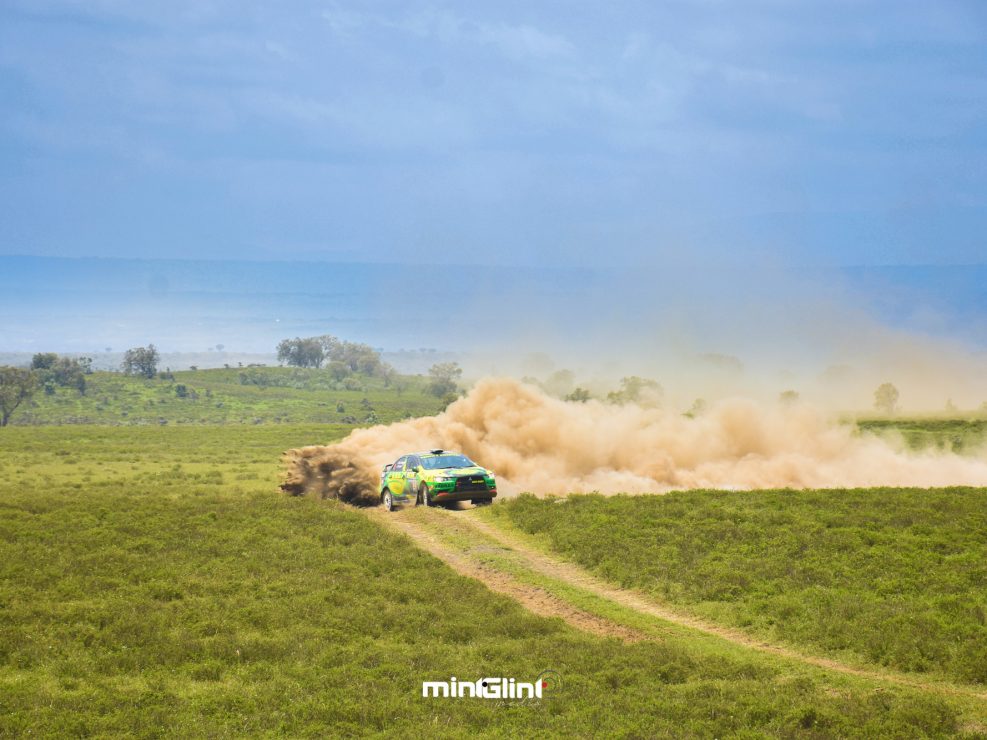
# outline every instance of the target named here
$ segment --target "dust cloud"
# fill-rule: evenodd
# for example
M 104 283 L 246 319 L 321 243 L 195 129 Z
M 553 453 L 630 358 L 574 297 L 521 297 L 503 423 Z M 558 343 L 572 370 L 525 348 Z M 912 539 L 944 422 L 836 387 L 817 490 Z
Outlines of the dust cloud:
M 509 379 L 483 379 L 470 392 L 438 415 L 355 431 L 339 443 L 287 451 L 285 491 L 362 503 L 376 502 L 381 466 L 408 452 L 439 447 L 460 451 L 496 473 L 501 496 L 527 491 L 541 495 L 589 491 L 639 493 L 694 488 L 826 488 L 833 487 L 987 485 L 987 454 L 962 455 L 940 451 L 910 452 L 893 440 L 858 434 L 853 426 L 838 424 L 809 404 L 767 405 L 744 399 L 723 399 L 695 417 L 664 409 L 610 404 L 594 400 L 583 403 L 560 401 L 535 387 Z

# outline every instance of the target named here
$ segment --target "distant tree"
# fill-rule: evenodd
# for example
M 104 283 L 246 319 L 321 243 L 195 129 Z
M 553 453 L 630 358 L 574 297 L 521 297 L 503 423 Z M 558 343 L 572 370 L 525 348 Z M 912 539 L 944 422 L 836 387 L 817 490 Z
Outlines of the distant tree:
M 445 362 L 433 365 L 429 370 L 430 381 L 428 387 L 428 392 L 437 397 L 442 398 L 450 394 L 455 394 L 458 388 L 457 381 L 462 375 L 463 371 L 461 367 L 455 362 Z
M 447 407 L 452 403 L 458 400 L 460 398 L 456 392 L 449 392 L 441 397 L 440 402 L 443 409 Z
M 159 353 L 152 343 L 145 347 L 138 347 L 129 349 L 125 352 L 122 364 L 122 368 L 125 374 L 142 376 L 146 378 L 153 378 L 157 371 L 157 364 L 159 360 Z
M 792 390 L 785 390 L 779 394 L 779 402 L 785 405 L 792 405 L 798 402 L 800 398 L 799 392 Z
M 23 402 L 31 397 L 37 388 L 38 382 L 36 374 L 29 369 L 9 367 L 0 367 L 0 427 L 7 427 L 10 417 Z
M 588 390 L 581 387 L 576 387 L 572 392 L 565 396 L 565 400 L 571 402 L 587 402 L 590 398 L 590 394 Z
M 551 395 L 557 397 L 564 397 L 572 391 L 575 385 L 575 377 L 572 371 L 565 369 L 560 369 L 551 374 L 542 385 L 545 391 Z
M 45 353 L 37 353 L 33 355 L 31 365 L 31 370 L 46 370 L 51 368 L 57 361 L 59 357 L 56 353 L 47 352 Z
M 104 352 L 108 353 L 112 352 L 112 347 L 105 347 L 104 350 Z
M 351 370 L 347 364 L 338 360 L 333 360 L 328 364 L 327 368 L 332 378 L 336 381 L 340 381 L 347 377 L 351 374 Z
M 383 379 L 385 387 L 390 387 L 394 384 L 398 377 L 397 371 L 390 365 L 386 363 L 382 363 L 382 367 L 378 374 Z
M 897 408 L 899 397 L 899 391 L 893 384 L 886 382 L 877 388 L 874 394 L 875 402 L 875 408 L 880 412 L 889 416 L 894 414 Z
M 689 410 L 685 415 L 691 418 L 695 418 L 704 414 L 707 408 L 707 403 L 705 399 L 701 398 L 696 398 Z
M 86 378 L 88 366 L 83 362 L 74 358 L 60 357 L 52 370 L 54 379 L 57 384 L 63 387 L 73 388 L 78 391 L 80 395 L 85 395 L 87 384 Z
M 330 356 L 335 360 L 340 360 L 349 366 L 353 371 L 372 376 L 380 375 L 386 367 L 377 351 L 365 344 L 346 342 L 340 342 L 338 348 L 334 350 Z
M 704 363 L 720 371 L 733 374 L 737 374 L 743 372 L 744 367 L 742 361 L 738 358 L 732 355 L 717 353 L 707 353 L 698 355 L 698 359 Z
M 663 388 L 657 381 L 637 376 L 629 376 L 621 379 L 620 384 L 620 390 L 609 393 L 607 397 L 608 402 L 620 404 L 635 403 L 642 406 L 653 407 L 660 407 L 663 396 Z
M 53 395 L 57 387 L 63 387 L 74 388 L 84 395 L 86 388 L 86 375 L 92 373 L 91 364 L 91 358 L 73 358 L 60 356 L 55 353 L 38 353 L 33 356 L 31 367 L 37 374 L 37 379 L 40 385 L 44 388 L 46 395 Z
M 298 338 L 282 340 L 277 347 L 278 361 L 291 366 L 320 368 L 325 358 L 325 351 L 318 338 Z
M 222 351 L 224 350 L 225 346 L 224 344 L 219 344 L 215 345 L 216 350 L 221 352 Z
M 385 378 L 385 385 L 389 384 L 394 369 L 382 361 L 379 351 L 368 345 L 341 340 L 333 335 L 327 334 L 313 337 L 289 339 L 283 340 L 278 346 L 278 360 L 286 364 L 301 367 L 320 367 L 328 360 L 331 373 L 336 381 L 340 381 L 352 373 Z
M 380 351 L 366 344 L 344 341 L 333 335 L 328 334 L 309 338 L 309 340 L 316 342 L 321 346 L 324 358 L 332 363 L 341 363 L 348 368 L 350 372 L 385 378 L 385 385 L 388 385 L 393 369 L 381 359 Z M 338 376 L 341 372 L 337 365 L 335 371 Z
M 189 392 L 187 386 L 183 384 L 176 384 L 175 388 L 176 396 L 180 398 L 186 398 L 189 396 Z
M 334 335 L 326 334 L 312 338 L 320 343 L 326 356 L 332 360 L 341 360 L 341 354 L 343 342 Z
M 944 410 L 946 414 L 954 415 L 960 412 L 958 408 L 950 397 L 946 402 Z

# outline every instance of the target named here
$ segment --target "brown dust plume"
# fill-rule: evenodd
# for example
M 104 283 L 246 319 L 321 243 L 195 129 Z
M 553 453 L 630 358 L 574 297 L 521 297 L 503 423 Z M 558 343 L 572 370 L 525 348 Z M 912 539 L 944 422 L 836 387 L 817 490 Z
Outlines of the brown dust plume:
M 672 411 L 598 402 L 572 403 L 549 397 L 535 387 L 507 379 L 483 379 L 468 394 L 437 415 L 354 431 L 337 444 L 288 450 L 285 491 L 359 503 L 377 502 L 380 467 L 410 452 L 439 448 L 459 451 L 496 473 L 501 496 L 527 491 L 539 494 L 597 491 L 604 493 L 645 493 L 687 488 L 823 488 L 834 487 L 987 485 L 987 456 L 964 456 L 942 451 L 910 452 L 888 440 L 857 434 L 853 427 L 834 423 L 810 406 L 766 406 L 742 399 L 721 401 L 694 419 Z

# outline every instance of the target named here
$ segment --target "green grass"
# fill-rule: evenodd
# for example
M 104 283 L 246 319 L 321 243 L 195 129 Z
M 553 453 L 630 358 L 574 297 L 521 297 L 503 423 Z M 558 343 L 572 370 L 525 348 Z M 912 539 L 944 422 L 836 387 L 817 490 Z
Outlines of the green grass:
M 341 505 L 278 495 L 277 456 L 285 448 L 341 436 L 347 427 L 274 425 L 254 427 L 75 427 L 11 428 L 0 431 L 0 735 L 338 736 L 376 734 L 407 736 L 730 736 L 948 736 L 982 727 L 986 718 L 954 700 L 821 672 L 752 653 L 712 649 L 705 640 L 622 643 L 577 632 L 561 621 L 541 618 L 453 572 L 406 541 Z M 565 695 L 533 705 L 509 706 L 474 700 L 451 702 L 421 699 L 421 680 L 488 675 L 533 676 L 547 667 L 559 671 L 565 679 Z
M 900 434 L 908 446 L 914 450 L 933 448 L 962 452 L 983 447 L 987 439 L 987 418 L 914 418 L 912 419 L 861 419 L 856 422 L 858 427 L 862 432 L 880 435 Z
M 617 584 L 642 590 L 694 614 L 765 637 L 856 662 L 945 677 L 959 682 L 987 684 L 987 489 L 957 488 L 940 490 L 904 489 L 732 492 L 694 491 L 658 496 L 572 496 L 564 500 L 524 496 L 498 504 L 487 516 L 504 518 L 523 531 L 537 536 L 553 550 Z
M 174 372 L 173 379 L 146 379 L 99 371 L 87 377 L 85 396 L 72 389 L 60 388 L 50 396 L 41 391 L 11 417 L 11 425 L 84 424 L 119 424 L 123 425 L 178 424 L 297 423 L 301 422 L 342 423 L 351 416 L 351 423 L 372 423 L 371 412 L 382 422 L 436 413 L 442 406 L 438 399 L 426 393 L 426 380 L 418 376 L 399 376 L 396 382 L 387 387 L 381 378 L 355 376 L 335 382 L 326 370 L 271 367 L 218 369 Z M 178 385 L 185 386 L 187 396 L 178 396 Z

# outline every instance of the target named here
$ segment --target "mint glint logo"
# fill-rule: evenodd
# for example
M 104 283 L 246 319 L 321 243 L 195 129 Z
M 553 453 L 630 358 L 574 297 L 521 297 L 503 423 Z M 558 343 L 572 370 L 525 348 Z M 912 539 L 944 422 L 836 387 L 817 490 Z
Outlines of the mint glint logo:
M 472 681 L 462 681 L 453 676 L 447 681 L 424 681 L 422 685 L 422 697 L 427 698 L 473 698 L 497 700 L 533 700 L 556 694 L 561 690 L 561 676 L 557 671 L 545 670 L 531 682 L 518 681 L 514 678 L 500 677 L 487 677 Z

